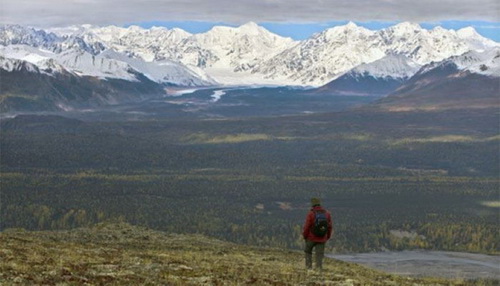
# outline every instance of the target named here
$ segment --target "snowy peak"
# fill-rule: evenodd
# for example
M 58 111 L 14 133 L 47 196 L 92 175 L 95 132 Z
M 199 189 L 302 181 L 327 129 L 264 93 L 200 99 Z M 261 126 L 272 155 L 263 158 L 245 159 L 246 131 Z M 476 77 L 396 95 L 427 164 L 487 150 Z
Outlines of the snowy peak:
M 262 33 L 270 33 L 268 30 L 258 25 L 254 22 L 249 22 L 247 23 L 242 25 L 237 28 L 237 30 L 248 35 L 258 35 Z
M 344 25 L 341 25 L 330 28 L 324 31 L 343 31 L 341 32 L 347 31 L 351 31 L 362 30 L 366 30 L 366 29 L 358 25 L 351 21 Z
M 267 61 L 260 64 L 252 71 L 265 74 L 268 78 L 272 78 L 278 80 L 292 80 L 302 85 L 307 85 L 318 86 L 330 81 L 356 66 L 364 63 L 368 63 L 381 58 L 385 56 L 385 51 L 373 43 L 377 41 L 375 32 L 369 30 L 358 26 L 353 23 L 328 29 L 311 37 L 288 49 Z
M 93 54 L 97 54 L 104 49 L 103 45 L 99 43 L 88 43 L 81 37 L 74 35 L 59 36 L 53 33 L 42 30 L 38 30 L 17 25 L 5 25 L 0 27 L 0 45 L 25 45 L 55 52 L 60 52 L 67 49 L 81 49 Z
M 459 72 L 466 72 L 484 75 L 494 77 L 500 77 L 500 47 L 496 47 L 483 52 L 474 51 L 470 51 L 458 56 L 454 56 L 439 62 L 433 62 L 424 66 L 418 71 L 418 75 L 422 75 L 435 70 L 451 68 Z
M 349 21 L 344 27 L 351 29 L 353 29 L 359 27 L 358 25 L 351 21 Z
M 113 59 L 107 58 L 101 54 L 96 56 L 83 51 L 73 50 L 67 50 L 57 56 L 57 59 L 60 64 L 79 75 L 84 76 L 94 76 L 102 79 L 111 78 L 123 79 L 130 81 L 138 81 L 136 77 L 137 72 L 132 69 L 127 63 Z
M 481 37 L 473 27 L 469 26 L 470 27 L 463 28 L 457 31 L 457 35 L 461 38 L 463 39 L 468 38 L 476 38 Z
M 359 65 L 346 73 L 316 90 L 319 93 L 323 93 L 341 95 L 374 96 L 381 96 L 386 95 L 394 91 L 412 76 L 419 69 L 419 65 L 410 59 L 403 55 L 388 55 L 371 63 Z
M 236 28 L 217 26 L 205 33 L 194 35 L 183 42 L 176 48 L 181 55 L 179 59 L 183 64 L 193 65 L 204 68 L 211 68 L 232 73 L 237 72 L 247 71 L 251 69 L 263 60 L 269 59 L 288 48 L 296 44 L 292 39 L 279 36 L 252 22 L 251 22 Z
M 394 33 L 395 34 L 402 35 L 415 34 L 419 33 L 423 31 L 423 29 L 419 24 L 410 22 L 402 22 L 393 26 L 386 29 L 386 30 Z
M 158 30 L 155 30 L 156 26 L 151 29 L 154 31 L 166 31 L 168 34 L 174 41 L 179 42 L 184 39 L 189 37 L 193 35 L 192 34 L 186 31 L 179 28 L 174 28 L 170 30 L 167 30 L 163 28 L 158 28 Z
M 247 35 L 253 35 L 268 34 L 272 34 L 271 32 L 264 28 L 265 27 L 260 26 L 254 22 L 248 22 L 238 27 L 220 26 L 215 26 L 211 29 L 205 33 L 200 34 L 198 35 L 211 34 L 223 34 L 242 35 L 242 34 Z
M 16 71 L 23 71 L 39 73 L 39 68 L 35 65 L 26 61 L 15 59 L 6 58 L 0 55 L 0 69 L 2 69 L 9 72 Z
M 374 31 L 366 29 L 351 22 L 345 25 L 330 28 L 307 39 L 295 46 L 256 66 L 252 72 L 264 74 L 268 78 L 279 80 L 292 80 L 303 85 L 321 85 L 338 77 L 359 65 L 372 63 L 389 55 L 401 55 L 411 60 L 417 67 L 433 62 L 438 62 L 455 55 L 459 55 L 472 50 L 483 51 L 499 45 L 498 44 L 481 36 L 469 29 L 463 31 L 459 33 L 453 30 L 447 30 L 441 27 L 437 27 L 431 30 L 426 30 L 416 23 L 404 22 L 385 29 Z M 378 75 L 391 74 L 406 77 L 415 72 L 415 68 L 411 65 L 407 67 L 403 65 L 390 65 L 382 64 L 380 73 L 370 68 L 370 72 Z M 393 71 L 384 70 L 384 67 L 393 69 Z M 406 67 L 408 71 L 403 71 Z
M 329 28 L 303 41 L 297 41 L 277 35 L 252 21 L 237 27 L 216 26 L 204 33 L 191 34 L 181 29 L 169 29 L 162 27 L 143 28 L 138 26 L 122 27 L 113 26 L 101 27 L 86 25 L 50 29 L 46 31 L 12 25 L 0 26 L 0 46 L 25 45 L 40 50 L 27 57 L 29 62 L 38 65 L 37 58 L 46 57 L 69 66 L 76 72 L 90 73 L 89 68 L 96 68 L 109 77 L 125 77 L 127 68 L 131 68 L 156 81 L 176 78 L 181 84 L 198 82 L 208 84 L 216 82 L 227 84 L 258 84 L 320 86 L 337 78 L 352 70 L 353 73 L 366 73 L 376 77 L 393 76 L 403 78 L 410 76 L 418 67 L 472 51 L 483 52 L 499 47 L 498 43 L 482 37 L 471 27 L 455 31 L 438 27 L 428 30 L 415 23 L 404 22 L 382 30 L 370 30 L 350 22 L 345 25 Z M 190 80 L 180 80 L 183 75 L 189 76 Z M 95 60 L 111 65 L 96 64 Z M 82 61 L 92 61 L 90 65 Z
M 212 29 L 205 33 L 195 35 L 195 38 L 202 42 L 206 42 L 212 44 L 229 43 L 227 42 L 236 43 L 243 38 L 252 38 L 253 43 L 263 42 L 261 43 L 270 42 L 274 42 L 273 44 L 279 45 L 285 42 L 290 43 L 294 42 L 292 39 L 280 36 L 269 31 L 263 27 L 258 25 L 252 21 L 235 28 L 223 26 L 214 26 Z
M 127 28 L 114 26 L 100 27 L 96 27 L 88 25 L 82 25 L 84 26 L 72 27 L 69 29 L 52 29 L 54 32 L 62 35 L 74 29 L 76 35 L 83 39 L 88 43 L 93 44 L 100 44 L 106 48 L 115 50 L 126 54 L 132 57 L 140 58 L 149 62 L 156 60 L 161 60 L 172 57 L 164 48 L 166 46 L 174 46 L 186 38 L 191 36 L 191 34 L 181 29 L 174 29 L 170 30 L 160 27 L 154 27 L 150 29 L 146 29 L 136 26 L 131 26 Z M 151 52 L 153 50 L 156 52 Z
M 483 52 L 471 51 L 466 53 L 462 55 L 453 57 L 443 63 L 451 62 L 455 64 L 458 69 L 468 71 L 474 73 L 497 77 L 500 77 L 500 49 L 499 47 Z
M 406 79 L 414 75 L 418 71 L 421 66 L 417 63 L 407 57 L 403 55 L 389 55 L 382 58 L 371 63 L 366 64 L 362 64 L 352 69 L 349 73 L 353 75 L 367 75 L 378 78 L 384 78 L 389 77 L 393 78 Z
M 36 72 L 41 72 L 49 74 L 56 72 L 62 72 L 67 70 L 57 62 L 53 58 L 55 54 L 49 51 L 43 51 L 36 48 L 31 47 L 24 45 L 10 45 L 8 46 L 0 46 L 0 54 L 3 55 L 5 60 L 10 60 L 17 61 L 26 62 L 37 67 Z M 29 69 L 29 71 L 36 71 L 33 69 Z
M 477 32 L 473 27 L 467 27 L 457 31 L 456 33 L 459 38 L 467 43 L 471 49 L 472 50 L 483 51 L 487 50 L 491 48 L 500 47 L 500 44 L 496 42 L 489 39 L 485 38 L 478 33 Z
M 369 36 L 374 34 L 374 32 L 370 30 L 363 27 L 357 25 L 353 22 L 350 22 L 345 25 L 333 27 L 313 36 L 312 38 L 324 38 L 329 40 L 333 40 L 338 39 L 344 37 L 353 37 L 351 36 L 358 37 Z
M 79 49 L 68 49 L 60 53 L 55 53 L 47 51 L 42 51 L 33 47 L 22 45 L 12 45 L 8 46 L 1 46 L 0 50 L 5 57 L 9 59 L 24 61 L 36 66 L 41 70 L 47 73 L 52 73 L 56 71 L 62 72 L 64 70 L 68 70 L 75 74 L 82 76 L 92 76 L 104 79 L 111 78 L 124 79 L 130 81 L 137 81 L 135 74 L 131 72 L 132 68 L 126 63 L 112 59 L 106 58 L 101 55 L 94 55 Z
M 43 30 L 37 30 L 33 28 L 26 27 L 18 25 L 4 25 L 0 27 L 0 44 L 3 45 L 19 44 L 23 44 L 35 47 L 45 47 L 60 41 L 59 37 L 52 33 L 48 33 Z
M 9 45 L 7 46 L 0 46 L 0 51 L 4 58 L 27 62 L 37 67 L 42 73 L 49 74 L 66 71 L 79 76 L 90 76 L 102 79 L 120 79 L 134 82 L 138 81 L 137 75 L 141 74 L 154 82 L 187 86 L 213 85 L 216 82 L 208 76 L 203 71 L 196 69 L 190 69 L 179 63 L 164 61 L 156 63 L 149 63 L 139 59 L 135 59 L 121 53 L 109 49 L 97 55 L 91 54 L 83 50 L 77 49 L 68 49 L 58 53 L 42 50 L 25 45 Z
M 458 56 L 453 56 L 445 60 L 428 64 L 421 68 L 417 73 L 379 103 L 386 108 L 397 110 L 408 110 L 426 108 L 434 110 L 444 109 L 489 108 L 498 106 L 498 102 L 500 74 L 500 48 L 494 48 L 484 52 L 470 51 Z

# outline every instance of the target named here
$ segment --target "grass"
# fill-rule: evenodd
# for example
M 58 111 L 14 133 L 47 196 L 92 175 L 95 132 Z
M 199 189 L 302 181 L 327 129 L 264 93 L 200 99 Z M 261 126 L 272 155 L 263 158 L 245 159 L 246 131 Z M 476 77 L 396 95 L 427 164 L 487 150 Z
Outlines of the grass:
M 265 141 L 274 139 L 270 135 L 264 134 L 251 134 L 241 133 L 237 134 L 217 135 L 211 135 L 203 133 L 197 133 L 185 137 L 183 141 L 195 144 L 224 144 L 222 143 L 231 144 L 246 142 L 251 141 L 265 140 Z
M 271 248 L 259 248 L 228 243 L 198 235 L 181 235 L 164 233 L 123 223 L 103 223 L 90 228 L 82 228 L 69 231 L 37 232 L 29 232 L 17 229 L 12 229 L 0 233 L 0 285 L 7 285 L 466 285 L 465 281 L 453 281 L 438 279 L 421 279 L 400 277 L 369 269 L 353 264 L 330 259 L 325 260 L 323 272 L 307 272 L 303 266 L 303 254 L 299 251 L 295 251 Z
M 444 135 L 440 136 L 436 136 L 427 138 L 406 138 L 395 140 L 391 143 L 394 145 L 398 145 L 412 143 L 445 143 L 462 142 L 460 143 L 467 142 L 479 142 L 498 141 L 500 138 L 500 136 L 494 136 L 483 138 L 476 138 L 472 136 L 456 135 Z
M 484 201 L 480 203 L 482 204 L 481 205 L 488 207 L 495 208 L 500 208 L 500 201 Z

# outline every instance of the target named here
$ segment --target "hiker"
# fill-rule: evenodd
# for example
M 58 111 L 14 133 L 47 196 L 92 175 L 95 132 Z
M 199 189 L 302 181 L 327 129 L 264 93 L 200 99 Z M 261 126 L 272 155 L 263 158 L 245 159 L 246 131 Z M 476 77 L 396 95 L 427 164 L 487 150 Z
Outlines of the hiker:
M 321 206 L 321 202 L 319 198 L 312 198 L 311 201 L 312 208 L 307 214 L 302 233 L 305 240 L 305 263 L 307 269 L 312 269 L 312 252 L 314 248 L 315 250 L 316 269 L 322 271 L 322 262 L 324 255 L 325 243 L 331 238 L 333 230 L 332 223 L 331 214 Z

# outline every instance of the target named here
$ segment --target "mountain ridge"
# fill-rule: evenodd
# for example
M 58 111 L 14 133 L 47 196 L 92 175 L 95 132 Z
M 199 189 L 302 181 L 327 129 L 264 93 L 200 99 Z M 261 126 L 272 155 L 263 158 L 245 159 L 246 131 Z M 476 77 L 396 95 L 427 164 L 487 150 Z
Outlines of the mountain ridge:
M 386 109 L 393 110 L 440 109 L 485 108 L 500 107 L 500 48 L 480 53 L 472 51 L 459 56 L 455 56 L 443 61 L 429 64 L 423 67 L 410 79 L 378 102 L 376 106 Z
M 427 30 L 414 23 L 404 22 L 381 30 L 369 30 L 350 22 L 343 26 L 332 27 L 299 42 L 273 33 L 253 22 L 236 27 L 216 26 L 204 33 L 192 34 L 178 28 L 170 29 L 159 27 L 147 29 L 136 26 L 125 28 L 115 26 L 99 27 L 88 25 L 74 26 L 67 28 L 53 28 L 46 31 L 7 25 L 0 29 L 0 44 L 5 45 L 16 43 L 28 44 L 37 47 L 44 44 L 53 50 L 59 51 L 66 46 L 83 48 L 93 54 L 98 54 L 107 48 L 147 62 L 169 60 L 190 67 L 197 67 L 204 70 L 218 82 L 224 84 L 237 84 L 245 77 L 251 77 L 252 84 L 271 83 L 278 85 L 303 85 L 321 86 L 360 64 L 368 64 L 390 54 L 402 54 L 422 65 L 474 50 L 479 51 L 500 45 L 495 42 L 481 36 L 471 27 L 455 31 L 437 27 L 431 30 Z M 17 34 L 18 32 L 30 33 L 29 38 Z
M 0 66 L 5 74 L 11 72 L 13 59 L 29 62 L 25 69 L 46 76 L 55 76 L 62 73 L 72 76 L 56 79 L 89 77 L 102 82 L 100 86 L 107 86 L 110 81 L 121 81 L 130 87 L 146 80 L 156 83 L 156 96 L 165 96 L 164 86 L 201 87 L 222 85 L 235 86 L 266 85 L 278 86 L 285 85 L 312 87 L 321 86 L 319 92 L 350 95 L 387 95 L 411 78 L 421 66 L 429 67 L 454 58 L 464 59 L 456 63 L 459 69 L 494 76 L 500 74 L 496 59 L 480 64 L 475 64 L 498 52 L 499 44 L 478 35 L 473 28 L 465 28 L 458 31 L 448 30 L 438 27 L 429 31 L 414 23 L 404 22 L 382 30 L 369 30 L 352 22 L 324 30 L 303 41 L 297 41 L 277 35 L 252 22 L 237 27 L 216 26 L 204 33 L 191 34 L 179 29 L 170 29 L 158 27 L 147 29 L 136 26 L 124 28 L 114 26 L 100 27 L 85 25 L 43 31 L 17 25 L 0 25 L 0 51 L 2 55 Z M 5 94 L 8 84 L 2 90 L 3 98 L 33 96 L 34 94 Z M 104 104 L 122 103 L 122 101 L 98 100 Z M 89 96 L 81 94 L 75 97 L 85 98 Z M 96 84 L 90 84 L 87 88 L 95 88 Z M 468 52 L 466 58 L 460 56 Z M 81 84 L 87 80 L 78 80 Z
M 42 69 L 29 62 L 16 59 L 6 59 L 0 56 L 0 76 L 2 80 L 0 91 L 0 112 L 23 111 L 69 111 L 78 109 L 138 101 L 159 96 L 164 93 L 163 87 L 150 80 L 143 75 L 131 70 L 129 74 L 137 80 L 132 81 L 120 79 L 112 79 L 100 80 L 90 76 L 80 76 L 54 63 L 54 69 L 49 67 Z
M 369 64 L 362 64 L 352 69 L 333 81 L 315 90 L 320 93 L 342 95 L 387 96 L 382 102 L 394 102 L 404 94 L 406 98 L 419 97 L 418 93 L 425 93 L 429 99 L 445 96 L 448 91 L 448 103 L 464 107 L 463 102 L 467 97 L 454 98 L 450 95 L 458 93 L 468 93 L 471 98 L 495 98 L 495 91 L 499 87 L 495 88 L 495 82 L 500 82 L 500 48 L 496 47 L 483 52 L 471 51 L 458 56 L 453 56 L 442 61 L 434 62 L 421 66 L 417 63 L 403 55 L 390 55 Z M 460 89 L 449 89 L 454 78 L 460 78 L 464 79 L 468 77 L 475 77 L 474 81 L 465 86 L 462 82 L 456 82 L 454 86 L 460 86 Z M 444 74 L 437 77 L 428 76 L 426 80 L 420 80 L 427 73 L 436 74 L 435 69 L 443 70 Z M 419 104 L 430 106 L 432 99 L 428 102 L 422 101 Z M 482 85 L 491 87 L 490 89 L 478 88 Z M 414 91 L 409 93 L 410 89 Z

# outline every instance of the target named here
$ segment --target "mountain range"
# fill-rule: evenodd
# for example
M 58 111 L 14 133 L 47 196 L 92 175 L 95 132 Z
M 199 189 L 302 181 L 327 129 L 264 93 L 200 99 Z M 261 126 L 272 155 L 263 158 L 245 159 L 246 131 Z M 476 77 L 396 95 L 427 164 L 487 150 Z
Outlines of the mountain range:
M 480 53 L 475 51 L 471 51 L 459 56 L 454 56 L 440 62 L 434 62 L 423 67 L 414 75 L 392 92 L 378 102 L 378 106 L 391 110 L 407 110 L 420 109 L 428 110 L 462 108 L 487 108 L 500 107 L 500 48 L 496 48 Z
M 78 90 L 65 94 L 59 90 L 36 95 L 37 102 L 41 95 L 47 103 L 56 102 L 55 109 L 62 104 L 60 100 L 53 98 L 53 93 L 61 93 L 68 105 L 72 102 L 68 97 L 86 98 L 95 104 L 119 102 L 133 98 L 128 91 L 136 89 L 138 98 L 164 95 L 163 87 L 170 86 L 263 85 L 283 85 L 315 87 L 321 92 L 329 92 L 333 94 L 370 95 L 387 95 L 403 85 L 415 75 L 420 75 L 449 61 L 454 62 L 457 70 L 464 70 L 487 77 L 498 77 L 500 73 L 496 58 L 500 44 L 481 36 L 471 27 L 455 31 L 437 27 L 431 30 L 424 29 L 417 24 L 405 22 L 388 28 L 375 31 L 358 26 L 351 22 L 343 26 L 332 27 L 303 41 L 297 41 L 277 35 L 252 22 L 237 27 L 216 26 L 204 33 L 192 34 L 177 28 L 171 29 L 156 27 L 146 29 L 135 26 L 124 28 L 114 26 L 100 27 L 85 25 L 43 30 L 16 25 L 0 25 L 0 70 L 3 76 L 17 79 L 3 82 L 0 92 L 3 99 L 13 97 L 34 99 L 33 91 L 13 86 L 11 82 L 22 82 L 28 71 L 52 86 L 67 85 L 64 81 L 73 80 L 87 86 L 87 90 L 96 90 L 89 82 L 98 83 L 103 89 L 95 95 L 90 92 L 83 96 Z M 6 106 L 2 99 L 2 110 L 10 110 Z

